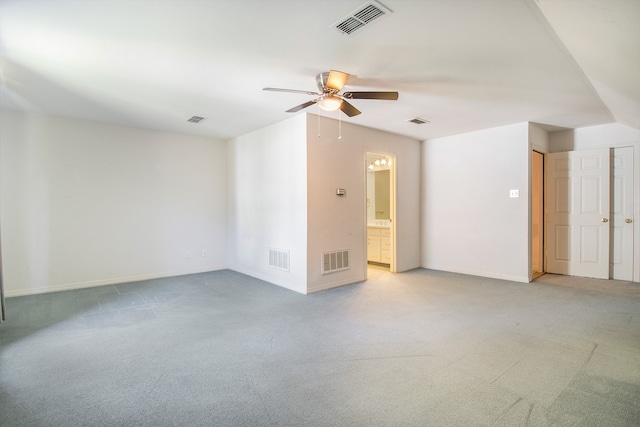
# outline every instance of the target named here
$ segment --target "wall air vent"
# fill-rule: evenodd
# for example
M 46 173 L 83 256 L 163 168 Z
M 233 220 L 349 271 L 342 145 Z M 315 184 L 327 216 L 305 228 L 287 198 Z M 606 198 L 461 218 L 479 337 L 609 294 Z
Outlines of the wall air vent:
M 391 11 L 375 1 L 369 1 L 333 25 L 335 28 L 343 34 L 350 35 L 360 29 L 376 20 L 385 16 L 391 13 Z
M 322 252 L 321 266 L 322 274 L 326 274 L 349 269 L 349 249 L 340 250 L 327 252 Z
M 275 268 L 286 271 L 290 271 L 290 266 L 289 262 L 290 258 L 290 252 L 285 250 L 274 249 L 270 248 L 269 251 L 269 266 Z
M 428 120 L 420 118 L 421 117 L 417 117 L 412 119 L 407 120 L 408 122 L 416 124 L 421 124 L 430 123 Z
M 195 123 L 199 123 L 205 119 L 205 118 L 197 116 L 192 116 L 189 120 L 188 118 L 188 122 Z

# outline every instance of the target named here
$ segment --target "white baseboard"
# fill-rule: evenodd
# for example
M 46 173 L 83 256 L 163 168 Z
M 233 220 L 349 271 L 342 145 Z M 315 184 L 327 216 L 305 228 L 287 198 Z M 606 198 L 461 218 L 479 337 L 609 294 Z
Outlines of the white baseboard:
M 251 270 L 235 268 L 236 267 L 227 267 L 231 270 L 255 278 L 286 289 L 303 294 L 307 293 L 301 290 L 299 284 L 283 280 L 279 278 L 267 275 Z M 306 288 L 306 282 L 305 284 L 305 290 Z
M 481 277 L 504 280 L 515 281 L 513 282 L 529 283 L 530 281 L 528 276 L 525 277 L 521 276 L 509 275 L 498 273 L 483 271 L 474 270 L 458 269 L 450 268 L 439 266 L 422 266 L 421 268 L 438 271 L 448 272 Z
M 411 264 L 400 266 L 396 266 L 396 270 L 398 273 L 403 272 L 404 272 L 419 268 L 423 268 L 422 267 L 419 263 L 415 264 Z
M 356 278 L 354 279 L 352 278 L 344 280 L 327 283 L 317 286 L 307 288 L 307 294 L 315 293 L 335 288 L 362 282 L 366 280 L 363 275 L 363 277 Z
M 194 269 L 189 269 L 166 272 L 152 273 L 119 277 L 89 281 L 71 283 L 49 286 L 43 286 L 27 289 L 9 290 L 5 289 L 5 297 L 9 298 L 13 297 L 30 295 L 71 290 L 101 286 L 155 279 L 201 273 L 226 269 L 227 266 L 217 265 L 219 266 L 211 266 Z

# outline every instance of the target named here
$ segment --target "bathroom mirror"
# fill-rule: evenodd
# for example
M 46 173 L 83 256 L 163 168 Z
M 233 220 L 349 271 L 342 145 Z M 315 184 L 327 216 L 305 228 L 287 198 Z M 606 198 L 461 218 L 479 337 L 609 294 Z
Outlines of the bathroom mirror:
M 375 219 L 383 219 L 387 220 L 390 219 L 390 170 L 381 170 L 374 172 L 375 176 Z

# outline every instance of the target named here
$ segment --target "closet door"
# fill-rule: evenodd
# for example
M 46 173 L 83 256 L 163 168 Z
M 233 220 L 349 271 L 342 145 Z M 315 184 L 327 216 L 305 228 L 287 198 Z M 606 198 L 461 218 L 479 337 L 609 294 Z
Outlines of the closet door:
M 634 256 L 634 233 L 633 214 L 634 194 L 633 147 L 614 148 L 611 160 L 611 184 L 612 192 L 610 225 L 611 229 L 610 238 L 610 261 L 611 279 L 633 281 Z
M 545 162 L 545 176 L 547 264 L 546 271 L 550 273 L 608 279 L 609 275 L 609 230 L 610 194 L 610 162 L 609 148 L 546 154 Z

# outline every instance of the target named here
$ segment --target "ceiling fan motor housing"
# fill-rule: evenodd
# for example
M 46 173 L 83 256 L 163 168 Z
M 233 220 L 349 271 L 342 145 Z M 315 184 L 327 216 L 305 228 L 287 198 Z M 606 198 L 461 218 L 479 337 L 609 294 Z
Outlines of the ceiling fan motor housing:
M 329 72 L 325 72 L 323 73 L 319 73 L 316 77 L 316 81 L 318 89 L 322 92 L 323 92 L 327 91 L 326 84 L 328 78 Z

